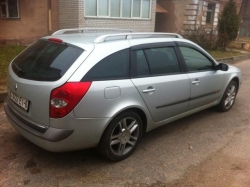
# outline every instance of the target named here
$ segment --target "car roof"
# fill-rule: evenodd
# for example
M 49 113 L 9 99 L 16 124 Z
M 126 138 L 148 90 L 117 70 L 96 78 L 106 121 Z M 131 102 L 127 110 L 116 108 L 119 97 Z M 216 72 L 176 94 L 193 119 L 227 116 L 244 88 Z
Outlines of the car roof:
M 152 43 L 152 39 L 156 38 L 158 39 L 162 38 L 166 39 L 175 38 L 183 39 L 184 38 L 180 35 L 175 33 L 168 33 L 146 32 L 132 32 L 131 30 L 123 29 L 110 29 L 82 28 L 79 28 L 75 29 L 64 29 L 57 31 L 50 36 L 47 36 L 40 39 L 50 40 L 53 39 L 57 40 L 58 38 L 62 42 L 74 45 L 80 47 L 84 48 L 84 46 L 89 45 L 97 44 L 101 43 L 108 42 L 123 40 L 128 40 L 137 39 L 142 41 L 145 40 L 149 39 Z M 156 41 L 157 42 L 160 40 Z
M 55 32 L 50 36 L 43 37 L 42 40 L 48 40 L 52 38 L 57 40 L 58 39 L 65 43 L 70 44 L 82 48 L 82 49 L 91 51 L 95 45 L 100 44 L 107 42 L 118 42 L 122 40 L 128 40 L 126 41 L 132 40 L 137 42 L 129 42 L 133 45 L 133 44 L 137 45 L 141 44 L 150 43 L 169 42 L 172 41 L 189 43 L 195 45 L 212 58 L 210 54 L 209 54 L 203 49 L 195 43 L 189 40 L 185 39 L 180 35 L 176 33 L 153 32 L 133 32 L 133 30 L 125 29 L 103 28 L 75 28 L 71 29 L 62 29 Z
M 54 35 L 42 37 L 41 40 L 45 40 L 56 39 L 62 40 L 63 44 L 64 43 L 70 44 L 81 48 L 84 48 L 89 45 L 93 45 L 93 41 L 95 37 L 90 37 L 92 36 L 86 37 L 85 35 L 81 34 L 65 34 L 63 35 L 58 35 L 54 36 Z

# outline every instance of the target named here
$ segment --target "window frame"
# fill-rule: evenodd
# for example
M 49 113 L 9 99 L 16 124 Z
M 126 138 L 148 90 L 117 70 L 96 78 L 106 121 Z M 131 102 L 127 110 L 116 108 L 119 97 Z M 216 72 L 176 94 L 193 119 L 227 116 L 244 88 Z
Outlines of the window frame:
M 111 17 L 111 0 L 108 0 L 108 14 L 107 16 L 99 15 L 99 1 L 102 1 L 100 0 L 96 0 L 97 2 L 97 8 L 96 6 L 97 15 L 95 16 L 87 15 L 86 12 L 86 1 L 84 1 L 84 17 L 89 18 L 100 18 L 117 19 L 134 20 L 151 20 L 152 10 L 152 0 L 148 0 L 150 1 L 149 6 L 150 4 L 149 11 L 149 17 L 147 18 L 143 18 L 142 15 L 142 6 L 144 1 L 147 1 L 145 0 L 141 0 L 140 5 L 140 17 L 133 17 L 133 4 L 134 0 L 130 0 L 131 2 L 131 8 L 130 17 L 122 17 L 122 13 L 123 1 L 125 0 L 119 0 L 120 2 L 120 17 Z
M 216 6 L 215 3 L 208 3 L 207 8 L 206 23 L 206 25 L 212 25 L 214 21 L 214 17 L 215 11 Z M 208 14 L 208 12 L 211 12 L 210 22 L 207 22 Z M 208 9 L 208 5 L 212 5 L 212 10 Z
M 195 73 L 199 72 L 214 71 L 217 69 L 215 68 L 217 64 L 215 63 L 214 59 L 207 55 L 206 53 L 196 46 L 189 43 L 180 42 L 176 42 L 176 43 L 178 47 L 176 48 L 178 55 L 180 58 L 185 69 L 186 73 Z M 206 57 L 212 64 L 212 69 L 201 70 L 197 71 L 188 71 L 186 63 L 183 55 L 179 47 L 185 47 L 190 48 L 200 53 Z
M 134 79 L 135 78 L 155 77 L 164 76 L 168 76 L 181 74 L 185 74 L 186 72 L 184 65 L 177 48 L 176 44 L 173 42 L 163 42 L 159 43 L 141 44 L 140 45 L 132 46 L 131 49 L 131 60 L 130 73 L 130 77 Z M 147 55 L 146 55 L 144 50 L 148 49 L 157 48 L 166 48 L 169 47 L 173 48 L 178 62 L 180 68 L 180 72 L 169 73 L 157 74 L 152 74 L 152 72 L 151 68 L 149 64 Z M 134 61 L 134 59 L 132 59 L 136 56 L 132 53 L 136 53 L 133 51 L 137 51 L 138 50 L 143 50 L 147 63 L 148 68 L 150 73 L 149 75 L 145 75 L 139 76 L 132 75 L 133 70 L 131 69 L 133 68 L 132 64 Z
M 16 17 L 9 17 L 9 8 L 8 1 L 10 0 L 3 0 L 6 2 L 0 2 L 1 10 L 1 18 L 4 19 L 19 19 L 20 17 L 20 13 L 19 8 L 20 10 L 19 4 L 19 0 L 15 0 L 17 1 L 17 12 L 18 16 Z M 6 17 L 3 17 L 2 8 L 2 4 L 5 4 L 6 8 Z

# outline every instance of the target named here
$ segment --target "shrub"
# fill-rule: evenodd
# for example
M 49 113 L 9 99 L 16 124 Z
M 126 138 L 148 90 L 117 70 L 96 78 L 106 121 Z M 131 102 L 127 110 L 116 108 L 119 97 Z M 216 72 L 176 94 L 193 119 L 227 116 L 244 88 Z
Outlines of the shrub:
M 215 49 L 217 48 L 218 38 L 217 31 L 212 29 L 209 27 L 203 26 L 199 26 L 201 27 L 195 27 L 197 28 L 191 27 L 186 27 L 185 30 L 185 37 L 196 43 L 202 47 L 206 49 Z
M 234 0 L 229 0 L 226 4 L 224 9 L 219 17 L 218 24 L 218 46 L 223 49 L 225 50 L 226 48 L 230 43 L 231 42 L 237 38 L 238 33 L 240 25 L 240 18 L 238 12 L 237 14 L 237 9 L 236 4 Z

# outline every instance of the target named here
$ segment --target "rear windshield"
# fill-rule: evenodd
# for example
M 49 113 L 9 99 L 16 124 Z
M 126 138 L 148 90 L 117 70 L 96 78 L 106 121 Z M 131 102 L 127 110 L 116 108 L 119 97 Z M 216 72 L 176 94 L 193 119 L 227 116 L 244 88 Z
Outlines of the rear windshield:
M 71 66 L 80 55 L 82 54 L 83 50 L 79 48 L 62 44 L 54 43 L 46 41 L 38 41 L 32 45 L 23 52 L 13 61 L 12 66 L 13 71 L 20 77 L 25 79 L 41 81 L 55 81 L 60 79 Z

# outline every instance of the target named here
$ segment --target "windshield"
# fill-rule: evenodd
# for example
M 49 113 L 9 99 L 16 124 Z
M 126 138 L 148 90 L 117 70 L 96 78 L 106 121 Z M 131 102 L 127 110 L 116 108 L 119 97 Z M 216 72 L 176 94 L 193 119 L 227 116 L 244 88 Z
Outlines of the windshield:
M 60 79 L 76 60 L 81 54 L 82 54 L 83 50 L 79 48 L 62 44 L 54 43 L 46 41 L 38 41 L 30 46 L 15 59 L 12 64 L 12 68 L 15 73 L 20 77 L 25 79 L 43 81 L 55 81 Z

